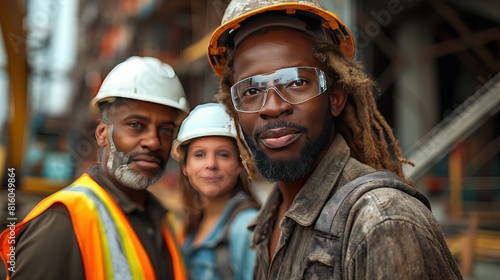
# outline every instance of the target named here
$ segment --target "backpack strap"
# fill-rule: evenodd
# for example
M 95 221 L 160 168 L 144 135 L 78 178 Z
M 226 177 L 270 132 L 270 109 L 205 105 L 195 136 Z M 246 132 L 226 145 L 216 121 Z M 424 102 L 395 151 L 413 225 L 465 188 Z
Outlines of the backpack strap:
M 234 271 L 231 265 L 229 247 L 229 229 L 232 222 L 236 215 L 240 212 L 246 209 L 251 208 L 258 208 L 257 204 L 250 200 L 246 199 L 238 202 L 237 204 L 228 218 L 224 226 L 223 231 L 222 237 L 220 241 L 216 246 L 215 250 L 216 266 L 220 276 L 221 280 L 232 280 Z
M 419 200 L 431 211 L 431 207 L 427 198 L 416 189 L 403 182 L 398 176 L 393 173 L 382 171 L 378 171 L 359 177 L 348 183 L 339 189 L 328 201 L 323 208 L 321 213 L 314 226 L 315 232 L 315 238 L 330 238 L 333 250 L 342 253 L 343 247 L 343 233 L 348 219 L 340 219 L 340 217 L 347 217 L 352 207 L 359 198 L 367 192 L 381 187 L 398 189 L 413 196 Z M 333 262 L 334 275 L 333 279 L 342 279 L 342 258 L 335 258 Z

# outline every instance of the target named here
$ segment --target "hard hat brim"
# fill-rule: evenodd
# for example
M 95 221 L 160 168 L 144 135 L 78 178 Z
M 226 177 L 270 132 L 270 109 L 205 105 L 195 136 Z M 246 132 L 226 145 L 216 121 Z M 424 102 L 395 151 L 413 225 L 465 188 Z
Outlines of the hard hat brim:
M 228 43 L 227 41 L 231 34 L 239 29 L 244 21 L 259 14 L 276 11 L 284 12 L 288 15 L 293 15 L 298 11 L 302 11 L 304 15 L 312 17 L 316 16 L 322 19 L 323 23 L 321 25 L 325 28 L 330 29 L 334 32 L 338 30 L 341 31 L 336 33 L 340 51 L 347 57 L 351 59 L 354 58 L 355 50 L 353 37 L 349 30 L 341 20 L 333 13 L 309 4 L 293 2 L 288 2 L 259 8 L 244 14 L 229 21 L 223 24 L 214 31 L 210 40 L 207 54 L 210 65 L 216 74 L 221 78 L 225 64 Z

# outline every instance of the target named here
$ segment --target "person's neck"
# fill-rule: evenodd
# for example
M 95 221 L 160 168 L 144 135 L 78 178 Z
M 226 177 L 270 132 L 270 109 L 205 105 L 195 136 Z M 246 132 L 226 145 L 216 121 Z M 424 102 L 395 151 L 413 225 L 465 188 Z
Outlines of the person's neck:
M 286 209 L 288 209 L 292 203 L 294 199 L 305 183 L 308 179 L 309 175 L 298 180 L 292 181 L 278 181 L 277 185 L 280 192 L 282 196 L 282 206 Z
M 223 211 L 229 199 L 229 197 L 222 197 L 224 198 L 210 199 L 209 199 L 203 211 L 204 215 L 204 218 L 218 218 Z
M 224 209 L 229 199 L 229 196 L 226 197 L 213 199 L 208 200 L 203 210 L 203 214 L 196 231 L 195 236 L 193 240 L 193 244 L 197 244 L 201 242 L 207 238 L 207 237 L 212 231 Z
M 303 177 L 299 179 L 292 181 L 278 181 L 277 185 L 282 195 L 283 200 L 281 206 L 282 207 L 287 210 L 291 205 L 293 201 L 298 193 L 302 188 L 321 161 L 332 143 L 334 138 L 333 134 L 328 142 L 319 154 L 316 160 L 309 173 Z
M 118 183 L 118 184 L 115 185 L 130 199 L 136 203 L 140 205 L 145 206 L 145 204 L 147 196 L 147 191 L 145 190 L 137 190 L 130 188 Z

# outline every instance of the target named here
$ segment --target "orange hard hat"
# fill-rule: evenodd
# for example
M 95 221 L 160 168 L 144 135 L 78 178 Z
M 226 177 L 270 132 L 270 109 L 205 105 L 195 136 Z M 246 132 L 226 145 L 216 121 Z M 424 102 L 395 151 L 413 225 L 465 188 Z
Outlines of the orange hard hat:
M 320 0 L 307 0 L 297 1 L 275 0 L 233 0 L 229 4 L 222 19 L 221 25 L 213 33 L 208 46 L 208 57 L 210 65 L 218 76 L 222 76 L 223 70 L 229 50 L 234 47 L 247 35 L 260 28 L 268 26 L 285 26 L 301 30 L 307 33 L 320 36 L 335 43 L 341 52 L 347 57 L 353 59 L 355 51 L 354 41 L 350 31 L 340 19 L 333 12 L 326 10 Z

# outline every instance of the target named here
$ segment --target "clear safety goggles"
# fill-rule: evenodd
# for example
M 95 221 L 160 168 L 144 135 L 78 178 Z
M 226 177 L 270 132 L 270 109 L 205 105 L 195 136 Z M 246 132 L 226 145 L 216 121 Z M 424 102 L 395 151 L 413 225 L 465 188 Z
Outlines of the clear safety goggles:
M 272 89 L 285 101 L 293 105 L 303 103 L 325 92 L 327 88 L 327 83 L 325 73 L 321 70 L 315 67 L 292 67 L 277 70 L 273 72 L 249 77 L 238 82 L 231 87 L 231 97 L 236 110 L 245 113 L 254 113 L 258 112 L 263 108 L 267 98 L 269 90 Z

